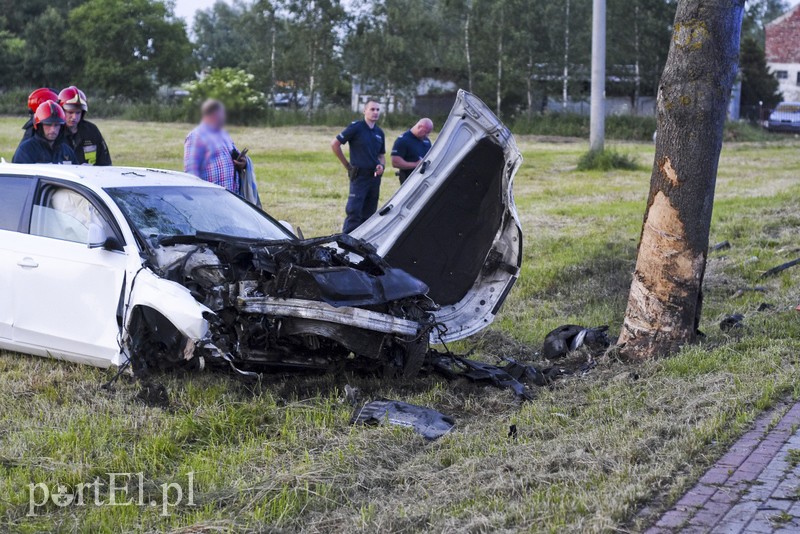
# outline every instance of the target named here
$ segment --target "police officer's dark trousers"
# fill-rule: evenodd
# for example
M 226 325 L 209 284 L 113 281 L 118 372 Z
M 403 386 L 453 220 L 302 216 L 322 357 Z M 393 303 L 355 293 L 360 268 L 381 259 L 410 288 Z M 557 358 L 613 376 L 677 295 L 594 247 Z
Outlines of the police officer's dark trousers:
M 348 233 L 359 226 L 377 211 L 381 181 L 381 177 L 374 176 L 374 170 L 368 170 L 360 169 L 355 172 L 351 173 L 349 196 L 346 206 L 346 217 L 343 228 L 343 233 Z

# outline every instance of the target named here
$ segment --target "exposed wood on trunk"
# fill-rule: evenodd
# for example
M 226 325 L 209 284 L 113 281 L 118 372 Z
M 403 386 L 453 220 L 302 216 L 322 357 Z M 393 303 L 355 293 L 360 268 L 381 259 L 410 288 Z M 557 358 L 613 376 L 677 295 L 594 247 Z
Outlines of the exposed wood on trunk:
M 736 72 L 740 31 L 744 0 L 679 0 L 672 42 L 658 94 L 658 134 L 649 195 L 642 230 L 638 256 L 625 318 L 619 342 L 623 355 L 632 358 L 648 358 L 667 354 L 695 340 L 702 307 L 702 284 L 705 268 L 717 170 L 728 99 Z

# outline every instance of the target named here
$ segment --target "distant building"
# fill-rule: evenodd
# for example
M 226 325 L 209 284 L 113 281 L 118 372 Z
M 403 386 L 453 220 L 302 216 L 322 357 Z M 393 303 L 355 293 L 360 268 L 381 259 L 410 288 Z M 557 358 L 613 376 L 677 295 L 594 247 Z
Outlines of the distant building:
M 530 79 L 538 84 L 537 93 L 542 97 L 536 99 L 539 103 L 536 109 L 541 112 L 562 112 L 586 115 L 590 114 L 590 103 L 591 69 L 585 65 L 572 65 L 565 71 L 562 65 L 550 63 L 537 63 Z M 636 65 L 609 65 L 607 69 L 605 103 L 605 112 L 606 116 L 619 115 L 631 115 L 654 116 L 656 108 L 656 96 L 637 94 L 642 81 Z M 560 94 L 553 93 L 555 88 L 560 88 Z
M 354 78 L 351 87 L 351 107 L 353 112 L 359 112 L 368 100 L 376 100 L 384 106 L 385 111 L 389 113 L 400 112 L 411 112 L 421 115 L 442 115 L 448 113 L 455 101 L 458 87 L 454 82 L 429 78 L 422 78 L 415 87 L 402 90 L 383 88 L 369 82 L 363 82 Z
M 779 89 L 783 95 L 785 101 L 800 101 L 800 4 L 799 4 L 765 26 L 766 38 L 766 44 L 765 48 L 767 61 L 769 68 L 779 81 Z

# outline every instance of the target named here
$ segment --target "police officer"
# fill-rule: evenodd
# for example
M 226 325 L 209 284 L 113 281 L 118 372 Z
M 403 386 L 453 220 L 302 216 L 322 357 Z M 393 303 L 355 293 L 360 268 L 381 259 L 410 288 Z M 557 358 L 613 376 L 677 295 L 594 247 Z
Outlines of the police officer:
M 34 115 L 33 122 L 34 135 L 21 143 L 14 154 L 13 163 L 31 164 L 40 163 L 67 164 L 77 164 L 77 159 L 75 153 L 64 141 L 65 112 L 55 101 L 47 101 L 39 105 Z
M 58 95 L 54 90 L 47 88 L 39 88 L 31 93 L 28 98 L 28 105 L 30 117 L 23 127 L 24 133 L 21 141 L 24 141 L 32 136 L 34 132 L 33 124 L 34 120 L 34 115 L 39 106 L 43 103 L 49 100 L 58 101 Z
M 422 161 L 425 156 L 431 148 L 431 142 L 428 136 L 432 131 L 434 126 L 432 121 L 426 117 L 418 121 L 412 128 L 404 133 L 395 141 L 391 154 L 391 158 L 392 166 L 399 170 L 398 176 L 402 185 L 413 171 Z
M 83 92 L 73 85 L 62 90 L 57 99 L 66 113 L 66 126 L 65 133 L 67 142 L 74 151 L 80 164 L 85 164 L 101 166 L 111 166 L 112 162 L 106 143 L 98 128 L 92 123 L 84 119 L 88 109 L 88 102 Z
M 352 123 L 332 141 L 331 146 L 333 152 L 348 172 L 350 180 L 350 189 L 346 209 L 346 217 L 343 228 L 344 233 L 351 232 L 377 211 L 381 180 L 385 167 L 385 137 L 383 132 L 377 125 L 380 115 L 380 105 L 374 101 L 368 101 L 364 108 L 364 119 Z M 348 161 L 343 152 L 342 144 L 350 144 L 350 160 Z

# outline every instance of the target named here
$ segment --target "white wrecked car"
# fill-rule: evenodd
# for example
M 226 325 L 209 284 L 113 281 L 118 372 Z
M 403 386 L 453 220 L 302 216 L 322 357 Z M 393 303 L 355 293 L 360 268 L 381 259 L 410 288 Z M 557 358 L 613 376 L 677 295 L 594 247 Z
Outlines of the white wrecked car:
M 484 329 L 493 320 L 519 273 L 522 237 L 512 195 L 512 179 L 522 160 L 512 136 L 482 102 L 462 91 L 437 141 L 423 163 L 391 200 L 353 234 L 305 240 L 297 238 L 283 225 L 226 190 L 181 173 L 148 169 L 2 164 L 0 172 L 0 348 L 102 366 L 133 364 L 133 370 L 220 365 L 242 372 L 292 368 L 326 369 L 356 363 L 386 372 L 388 376 L 414 377 L 422 364 L 429 343 L 458 340 Z

